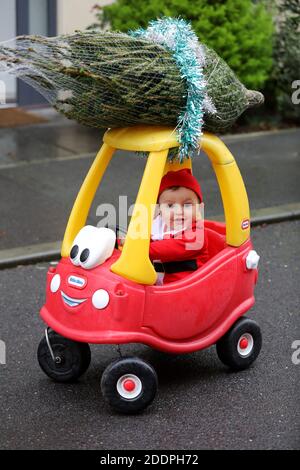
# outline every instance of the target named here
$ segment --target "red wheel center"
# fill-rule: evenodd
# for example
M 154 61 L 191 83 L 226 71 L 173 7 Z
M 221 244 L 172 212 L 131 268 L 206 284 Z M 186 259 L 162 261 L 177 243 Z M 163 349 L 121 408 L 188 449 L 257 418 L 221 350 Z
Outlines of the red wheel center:
M 249 343 L 248 344 L 248 339 L 244 337 L 244 339 L 243 337 L 240 341 L 240 347 L 241 349 L 245 349 L 247 348 Z
M 128 379 L 124 381 L 123 385 L 124 389 L 128 392 L 132 392 L 135 388 L 135 382 L 133 380 L 129 379 Z

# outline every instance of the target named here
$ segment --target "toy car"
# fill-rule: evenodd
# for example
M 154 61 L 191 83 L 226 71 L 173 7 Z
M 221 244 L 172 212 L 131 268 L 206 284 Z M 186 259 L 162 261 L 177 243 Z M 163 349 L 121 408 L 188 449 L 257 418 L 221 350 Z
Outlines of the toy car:
M 61 259 L 56 267 L 50 267 L 47 274 L 46 302 L 40 313 L 47 327 L 38 349 L 39 364 L 46 375 L 59 382 L 72 381 L 79 378 L 88 368 L 91 358 L 89 343 L 107 344 L 141 343 L 168 353 L 187 353 L 200 350 L 216 344 L 218 356 L 224 364 L 236 370 L 246 369 L 257 357 L 261 348 L 261 332 L 256 322 L 243 316 L 254 304 L 254 288 L 257 281 L 259 256 L 253 249 L 250 237 L 250 221 L 248 201 L 243 181 L 233 156 L 221 140 L 212 134 L 204 133 L 200 144 L 212 163 L 219 185 L 225 211 L 225 223 L 204 220 L 209 249 L 209 259 L 202 267 L 183 279 L 163 285 L 155 285 L 156 272 L 149 258 L 150 237 L 136 237 L 137 207 L 141 204 L 147 207 L 147 228 L 150 235 L 154 208 L 162 176 L 168 171 L 192 167 L 191 159 L 187 158 L 181 163 L 167 159 L 169 149 L 179 145 L 171 128 L 138 126 L 130 128 L 108 130 L 103 137 L 104 142 L 80 190 L 71 213 L 62 245 Z M 115 149 L 149 152 L 149 154 L 123 248 L 114 246 L 116 239 L 111 229 L 85 226 L 87 216 L 98 186 Z M 103 373 L 101 387 L 105 400 L 117 411 L 127 413 L 139 412 L 152 402 L 157 390 L 157 376 L 151 365 L 136 357 L 123 357 L 110 364 Z

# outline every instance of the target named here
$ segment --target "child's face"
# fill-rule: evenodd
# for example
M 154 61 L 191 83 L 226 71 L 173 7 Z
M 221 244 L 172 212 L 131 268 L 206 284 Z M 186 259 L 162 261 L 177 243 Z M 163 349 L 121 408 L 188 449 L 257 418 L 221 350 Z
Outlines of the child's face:
M 167 189 L 161 193 L 158 201 L 163 222 L 166 224 L 169 230 L 179 230 L 190 225 L 192 222 L 201 218 L 200 205 L 198 197 L 195 192 L 190 189 L 181 186 L 175 189 Z

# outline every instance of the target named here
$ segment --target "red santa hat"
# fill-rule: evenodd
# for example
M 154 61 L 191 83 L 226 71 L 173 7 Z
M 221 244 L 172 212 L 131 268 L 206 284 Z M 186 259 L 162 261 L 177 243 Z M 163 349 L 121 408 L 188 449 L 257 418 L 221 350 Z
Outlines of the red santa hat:
M 160 186 L 158 195 L 158 199 L 163 191 L 171 187 L 176 186 L 181 186 L 190 189 L 196 193 L 199 198 L 201 204 L 203 198 L 201 188 L 196 178 L 192 174 L 190 169 L 183 169 L 176 171 L 170 171 L 163 176 Z

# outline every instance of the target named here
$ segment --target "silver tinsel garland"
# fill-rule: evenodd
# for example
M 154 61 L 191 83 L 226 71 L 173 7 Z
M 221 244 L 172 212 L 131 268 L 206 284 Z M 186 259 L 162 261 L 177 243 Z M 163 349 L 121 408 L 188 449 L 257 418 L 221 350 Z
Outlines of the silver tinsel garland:
M 208 111 L 212 114 L 216 111 L 213 104 L 206 91 L 206 84 L 203 73 L 203 68 L 205 64 L 205 57 L 204 50 L 192 29 L 190 23 L 181 18 L 176 19 L 166 17 L 150 22 L 146 30 L 141 28 L 135 31 L 131 31 L 128 33 L 134 37 L 146 39 L 159 44 L 163 46 L 171 52 L 178 67 L 182 78 L 186 84 L 186 105 L 178 117 L 178 123 L 176 128 L 180 144 L 179 157 L 181 161 L 196 150 L 199 151 L 199 143 L 202 131 L 204 112 Z

